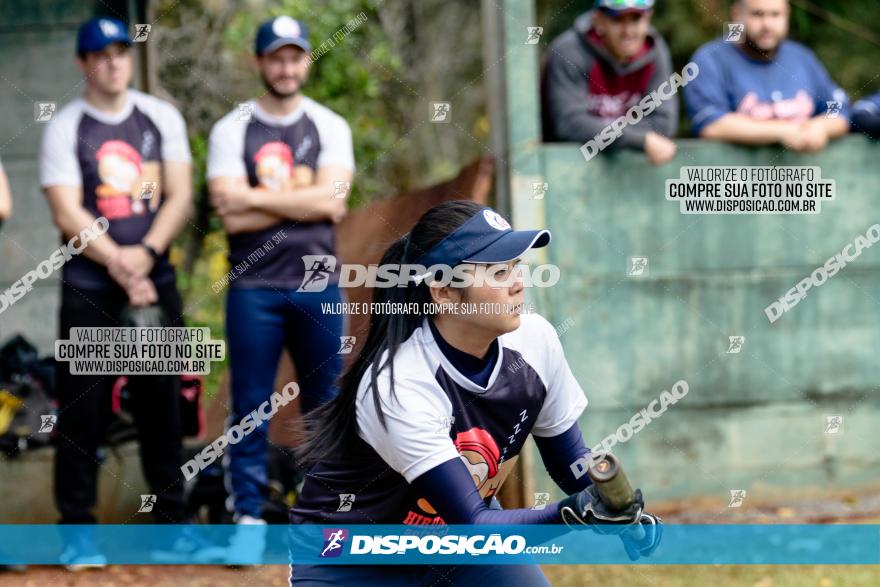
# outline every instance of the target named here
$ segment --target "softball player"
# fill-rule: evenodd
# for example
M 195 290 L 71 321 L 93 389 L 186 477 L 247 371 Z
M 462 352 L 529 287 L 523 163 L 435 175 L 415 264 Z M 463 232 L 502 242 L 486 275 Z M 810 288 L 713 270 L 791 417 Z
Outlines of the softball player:
M 547 230 L 515 231 L 497 212 L 471 202 L 446 202 L 428 211 L 413 229 L 386 251 L 380 265 L 399 264 L 466 266 L 469 273 L 493 269 L 497 280 L 506 279 L 510 285 L 445 286 L 431 277 L 412 280 L 407 287 L 376 288 L 374 301 L 423 306 L 431 303 L 472 307 L 513 308 L 509 311 L 482 313 L 442 311 L 433 315 L 397 313 L 373 314 L 364 348 L 342 380 L 340 396 L 311 414 L 308 438 L 300 453 L 309 470 L 301 493 L 290 515 L 291 522 L 330 525 L 367 524 L 586 524 L 646 522 L 644 538 L 637 541 L 621 533 L 629 552 L 647 557 L 658 544 L 660 532 L 655 517 L 645 513 L 641 492 L 636 490 L 636 503 L 625 512 L 610 512 L 600 501 L 586 474 L 577 479 L 569 465 L 589 452 L 576 423 L 588 402 L 566 361 L 554 328 L 538 314 L 520 314 L 525 292 L 521 280 L 514 276 L 514 266 L 527 250 L 548 245 L 551 234 Z M 344 584 L 422 585 L 458 584 L 548 585 L 539 567 L 469 565 L 456 567 L 317 565 L 293 566 L 291 585 Z M 494 498 L 514 465 L 528 435 L 533 436 L 551 477 L 569 497 L 544 509 L 501 510 Z

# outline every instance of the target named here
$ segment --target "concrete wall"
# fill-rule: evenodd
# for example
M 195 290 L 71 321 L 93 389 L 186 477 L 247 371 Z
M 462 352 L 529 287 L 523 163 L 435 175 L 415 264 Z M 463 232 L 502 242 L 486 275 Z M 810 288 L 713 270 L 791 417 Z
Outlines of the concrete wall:
M 880 378 L 875 362 L 880 343 L 878 292 L 880 288 L 880 248 L 872 247 L 771 325 L 763 309 L 876 222 L 875 201 L 880 169 L 867 163 L 880 157 L 880 147 L 853 136 L 807 159 L 773 149 L 748 149 L 684 140 L 674 164 L 648 167 L 640 153 L 629 152 L 596 158 L 587 165 L 573 144 L 542 147 L 541 162 L 550 189 L 543 202 L 546 222 L 555 235 L 547 259 L 561 267 L 561 284 L 544 292 L 538 307 L 564 331 L 561 337 L 574 372 L 592 402 L 581 423 L 589 441 L 595 442 L 613 431 L 680 378 L 690 383 L 690 394 L 618 451 L 637 478 L 651 483 L 654 495 L 673 497 L 767 486 L 789 487 L 856 486 L 880 481 L 880 457 L 870 448 L 880 413 L 876 391 Z M 819 215 L 684 215 L 664 197 L 664 180 L 678 176 L 680 165 L 768 165 L 816 165 L 837 183 L 837 199 L 825 202 Z M 626 275 L 629 256 L 648 256 L 648 276 L 636 278 Z M 824 416 L 844 415 L 844 434 L 824 435 Z M 727 353 L 729 335 L 746 336 L 740 354 Z
M 795 489 L 859 488 L 880 481 L 880 459 L 872 447 L 879 418 L 877 354 L 880 347 L 880 248 L 873 247 L 772 325 L 763 309 L 876 222 L 876 186 L 880 184 L 880 147 L 860 137 L 849 137 L 816 156 L 800 156 L 775 148 L 749 149 L 693 140 L 679 140 L 679 152 L 673 163 L 653 168 L 639 152 L 606 153 L 586 163 L 576 144 L 541 145 L 538 90 L 540 45 L 525 45 L 526 26 L 537 26 L 531 0 L 508 0 L 502 3 L 506 53 L 508 148 L 513 221 L 517 227 L 549 227 L 554 242 L 535 259 L 559 264 L 562 277 L 559 286 L 530 292 L 538 310 L 560 328 L 568 360 L 591 402 L 580 424 L 590 445 L 612 432 L 680 378 L 691 384 L 688 396 L 626 444 L 615 447 L 632 479 L 655 499 L 712 496 L 726 499 L 731 488 L 768 494 Z M 664 196 L 665 180 L 678 177 L 684 165 L 815 165 L 837 182 L 837 200 L 825 202 L 819 215 L 685 215 Z M 526 483 L 535 491 L 554 490 L 537 458 Z M 648 276 L 636 279 L 625 275 L 629 256 L 648 256 Z M 844 415 L 843 434 L 824 434 L 825 415 Z M 727 354 L 729 335 L 746 336 L 740 354 Z M 546 182 L 549 188 L 542 200 L 533 197 L 533 182 Z
M 34 102 L 56 102 L 58 107 L 81 95 L 83 90 L 82 78 L 74 63 L 76 29 L 81 22 L 98 14 L 126 15 L 125 2 L 67 2 L 60 0 L 8 0 L 0 3 L 0 110 L 0 157 L 10 181 L 13 198 L 13 216 L 0 230 L 0 289 L 4 289 L 45 258 L 60 242 L 39 186 L 37 157 L 44 124 L 34 121 Z M 38 283 L 32 291 L 0 315 L 0 343 L 18 332 L 24 333 L 44 353 L 51 353 L 56 332 L 59 282 L 57 276 Z
M 76 30 L 81 22 L 97 15 L 113 15 L 124 18 L 129 12 L 126 1 L 71 2 L 62 0 L 6 0 L 0 3 L 0 113 L 0 158 L 10 182 L 13 199 L 13 215 L 0 230 L 0 290 L 4 290 L 48 256 L 61 243 L 39 185 L 37 155 L 44 125 L 34 121 L 34 102 L 55 101 L 59 107 L 83 93 L 82 78 L 74 63 Z M 17 459 L 0 461 L 0 491 L 7 499 L 0 511 L 0 523 L 52 523 L 58 518 L 52 503 L 52 449 L 28 453 Z M 37 346 L 42 354 L 51 354 L 56 336 L 60 281 L 57 276 L 38 282 L 33 290 L 0 315 L 0 344 L 16 333 L 22 333 Z M 140 490 L 144 485 L 134 443 L 109 453 L 107 466 L 102 467 L 100 482 L 101 507 L 99 513 L 136 511 Z M 129 516 L 111 515 L 120 522 Z

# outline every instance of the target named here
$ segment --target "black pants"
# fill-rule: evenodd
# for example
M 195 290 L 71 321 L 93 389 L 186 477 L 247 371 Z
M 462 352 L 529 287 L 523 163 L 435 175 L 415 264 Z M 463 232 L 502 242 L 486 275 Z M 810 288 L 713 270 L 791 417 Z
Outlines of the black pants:
M 90 524 L 96 521 L 92 511 L 96 503 L 96 485 L 98 469 L 97 450 L 103 439 L 112 415 L 111 394 L 117 375 L 71 375 L 68 362 L 57 362 L 57 393 L 59 401 L 58 430 L 54 484 L 56 504 L 61 514 L 61 523 Z M 179 375 L 145 376 L 129 376 L 130 408 L 136 425 L 143 471 L 151 493 L 157 496 L 152 512 L 157 523 L 179 523 L 185 521 L 181 464 L 181 427 L 179 409 Z M 68 339 L 71 327 L 118 327 L 121 311 L 128 301 L 125 292 L 117 286 L 110 290 L 83 290 L 64 285 L 62 289 L 60 321 L 60 339 Z M 182 305 L 175 284 L 156 286 L 159 300 L 173 326 L 182 326 Z M 128 485 L 120 489 L 128 494 L 138 493 L 134 502 L 139 502 L 139 493 Z

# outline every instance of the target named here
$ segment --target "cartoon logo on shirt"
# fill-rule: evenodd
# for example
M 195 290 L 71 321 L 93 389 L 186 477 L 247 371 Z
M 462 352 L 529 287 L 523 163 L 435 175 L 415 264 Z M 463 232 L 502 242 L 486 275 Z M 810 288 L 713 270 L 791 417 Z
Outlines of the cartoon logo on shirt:
M 498 463 L 500 456 L 499 448 L 492 437 L 486 430 L 479 428 L 471 428 L 469 431 L 458 433 L 454 443 L 460 454 L 462 460 L 468 469 L 478 489 L 482 489 L 490 479 L 495 477 L 499 470 Z
M 454 443 L 459 452 L 461 459 L 469 471 L 481 497 L 485 498 L 493 496 L 497 493 L 509 472 L 519 458 L 517 454 L 501 463 L 501 452 L 495 440 L 487 430 L 477 427 L 473 427 L 456 435 Z M 416 504 L 421 512 L 409 511 L 403 524 L 446 524 L 426 499 L 420 497 Z
M 586 101 L 587 112 L 595 116 L 605 119 L 614 119 L 626 115 L 627 111 L 638 103 L 642 99 L 643 94 L 626 90 L 616 94 L 604 94 L 592 93 L 588 94 Z
M 119 140 L 111 140 L 103 143 L 96 153 L 97 167 L 100 182 L 96 190 L 98 212 L 109 219 L 122 218 L 144 214 L 148 208 L 154 212 L 159 204 L 158 194 L 154 193 L 148 201 L 140 197 L 140 186 L 145 182 L 155 184 L 159 181 L 159 163 L 155 161 L 143 161 L 139 152 L 126 142 Z
M 799 90 L 792 99 L 783 99 L 780 91 L 774 91 L 771 95 L 771 102 L 761 102 L 755 92 L 750 92 L 745 95 L 736 110 L 737 113 L 744 114 L 758 120 L 780 119 L 801 122 L 810 118 L 815 113 L 815 103 L 804 90 Z
M 313 178 L 313 170 L 305 165 L 295 165 L 293 154 L 289 145 L 280 141 L 273 141 L 264 144 L 254 155 L 255 171 L 258 183 L 257 187 L 273 191 L 283 191 L 306 185 L 311 185 Z

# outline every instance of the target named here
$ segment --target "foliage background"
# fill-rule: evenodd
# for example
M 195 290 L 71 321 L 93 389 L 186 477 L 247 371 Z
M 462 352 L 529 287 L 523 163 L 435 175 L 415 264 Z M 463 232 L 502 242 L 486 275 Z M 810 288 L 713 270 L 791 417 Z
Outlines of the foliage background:
M 215 293 L 211 286 L 228 271 L 226 240 L 218 219 L 211 212 L 204 180 L 206 144 L 212 124 L 243 101 L 265 91 L 252 66 L 254 35 L 261 21 L 282 13 L 304 21 L 308 27 L 313 49 L 363 12 L 368 19 L 314 62 L 304 93 L 342 115 L 352 128 L 357 169 L 351 199 L 354 206 L 448 178 L 465 164 L 487 150 L 488 133 L 482 84 L 481 30 L 476 3 L 471 0 L 281 0 L 276 1 L 162 0 L 154 9 L 162 24 L 152 32 L 158 47 L 158 83 L 178 105 L 188 123 L 194 155 L 196 218 L 172 251 L 187 309 L 185 314 L 191 326 L 208 326 L 216 336 L 223 336 L 223 309 L 225 290 Z M 452 102 L 453 124 L 429 124 L 430 101 Z M 214 368 L 206 389 L 212 394 L 223 368 Z
M 791 0 L 790 38 L 806 45 L 815 51 L 833 79 L 842 86 L 853 101 L 880 90 L 880 77 L 877 65 L 880 60 L 880 17 L 877 12 L 880 5 L 874 0 L 849 0 L 842 2 L 831 0 Z M 697 48 L 703 44 L 720 36 L 725 29 L 725 23 L 731 22 L 730 7 L 734 2 L 726 0 L 656 0 L 653 23 L 668 44 L 672 55 L 674 71 L 681 71 Z M 558 0 L 536 0 L 537 26 L 545 26 L 541 41 L 546 47 L 552 39 L 570 26 L 578 15 L 591 7 L 593 3 L 588 1 L 562 2 Z M 689 120 L 682 116 L 679 135 L 690 136 Z
M 215 293 L 211 286 L 227 272 L 225 238 L 217 218 L 212 216 L 204 184 L 205 143 L 213 123 L 241 102 L 264 91 L 251 65 L 253 40 L 257 26 L 268 17 L 286 13 L 308 24 L 312 44 L 315 48 L 363 11 L 368 20 L 314 63 L 305 93 L 344 116 L 352 128 L 357 166 L 352 196 L 352 206 L 446 179 L 478 155 L 490 153 L 484 74 L 500 64 L 484 64 L 481 1 L 471 0 L 160 0 L 154 7 L 159 26 L 153 28 L 158 48 L 159 83 L 179 105 L 188 123 L 194 153 L 197 217 L 172 251 L 191 326 L 209 326 L 217 336 L 223 336 L 223 290 Z M 880 29 L 876 0 L 855 0 L 842 3 L 826 0 L 792 0 L 791 37 L 814 49 L 833 77 L 855 100 L 878 89 L 877 64 L 880 60 Z M 729 0 L 658 0 L 653 22 L 669 44 L 675 69 L 680 71 L 696 48 L 720 35 L 729 17 Z M 551 41 L 594 3 L 589 0 L 535 0 L 536 25 L 545 27 L 539 44 L 544 52 Z M 452 102 L 452 124 L 436 125 L 428 123 L 429 101 Z M 215 369 L 207 387 L 212 393 L 222 369 Z M 683 116 L 679 135 L 689 135 L 689 122 Z

